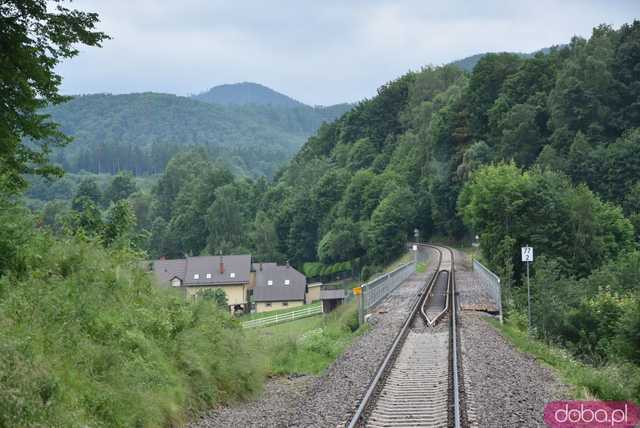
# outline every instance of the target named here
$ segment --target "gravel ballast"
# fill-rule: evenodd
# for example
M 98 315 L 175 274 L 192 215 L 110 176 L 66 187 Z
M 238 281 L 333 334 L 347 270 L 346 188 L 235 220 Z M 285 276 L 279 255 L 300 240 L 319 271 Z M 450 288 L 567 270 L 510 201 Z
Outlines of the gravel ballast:
M 274 378 L 266 383 L 264 392 L 257 399 L 210 411 L 192 423 L 189 427 L 224 427 L 237 425 L 255 427 L 332 427 L 344 425 L 353 413 L 397 333 L 408 315 L 411 304 L 424 284 L 426 276 L 432 274 L 430 269 L 425 273 L 415 273 L 395 290 L 384 302 L 380 304 L 369 318 L 370 329 L 355 339 L 343 354 L 320 376 L 305 376 L 297 378 Z
M 555 372 L 550 368 L 542 366 L 534 357 L 517 351 L 486 319 L 490 316 L 479 313 L 469 313 L 463 312 L 460 317 L 462 352 L 462 360 L 468 410 L 470 422 L 475 422 L 474 426 L 485 427 L 544 427 L 543 415 L 544 407 L 547 402 L 569 398 L 568 389 L 558 378 Z
M 550 401 L 569 398 L 568 388 L 559 381 L 553 369 L 543 366 L 534 358 L 515 349 L 487 320 L 491 316 L 486 313 L 462 310 L 459 315 L 462 356 L 463 377 L 466 396 L 467 415 L 471 426 L 480 427 L 544 427 L 543 414 L 545 404 Z M 475 273 L 471 268 L 470 256 L 455 250 L 456 264 L 456 281 L 458 291 L 469 307 L 485 304 L 490 297 L 484 292 Z

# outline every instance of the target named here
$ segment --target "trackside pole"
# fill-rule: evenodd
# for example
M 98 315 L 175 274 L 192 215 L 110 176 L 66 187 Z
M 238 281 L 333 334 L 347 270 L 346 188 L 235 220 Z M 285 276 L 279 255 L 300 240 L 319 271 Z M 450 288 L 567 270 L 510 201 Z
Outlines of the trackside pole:
M 521 247 L 521 260 L 526 263 L 527 283 L 527 289 L 528 311 L 528 334 L 531 335 L 531 303 L 530 280 L 529 265 L 533 260 L 534 257 L 533 252 L 533 248 L 528 246 L 528 243 L 525 247 Z
M 356 287 L 352 289 L 355 296 L 358 309 L 358 318 L 359 326 L 362 326 L 364 322 L 364 299 L 362 293 L 363 290 L 362 287 Z
M 531 302 L 530 283 L 529 264 L 528 260 L 526 263 L 527 280 L 527 284 L 528 306 L 528 330 L 529 336 L 531 333 Z

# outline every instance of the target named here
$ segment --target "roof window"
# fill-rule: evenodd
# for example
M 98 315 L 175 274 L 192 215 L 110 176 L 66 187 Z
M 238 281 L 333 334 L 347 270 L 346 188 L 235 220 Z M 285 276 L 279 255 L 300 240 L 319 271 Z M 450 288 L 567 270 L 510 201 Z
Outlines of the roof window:
M 230 278 L 235 278 L 236 276 L 237 275 L 233 272 L 230 273 Z
M 273 285 L 273 281 L 272 280 L 268 280 L 267 283 L 267 285 Z
M 199 274 L 194 274 L 193 277 L 193 279 L 197 280 L 197 278 L 198 280 L 200 276 L 199 275 Z
M 211 279 L 212 275 L 211 273 L 207 273 L 206 276 L 207 279 Z
M 285 279 L 284 281 L 284 285 L 290 285 L 290 281 L 289 279 Z

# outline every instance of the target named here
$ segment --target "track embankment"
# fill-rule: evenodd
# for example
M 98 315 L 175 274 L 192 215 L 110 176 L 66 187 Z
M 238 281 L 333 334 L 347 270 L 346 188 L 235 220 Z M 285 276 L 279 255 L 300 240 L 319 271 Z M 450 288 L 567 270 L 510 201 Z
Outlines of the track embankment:
M 430 266 L 426 272 L 413 274 L 376 308 L 368 320 L 369 330 L 355 339 L 343 354 L 321 376 L 306 376 L 286 378 L 277 378 L 267 381 L 264 394 L 254 400 L 212 410 L 191 423 L 189 427 L 222 427 L 239 425 L 253 427 L 332 427 L 344 425 L 356 408 L 358 399 L 363 396 L 377 369 L 398 332 L 407 318 L 411 304 L 424 284 L 427 276 L 432 274 Z

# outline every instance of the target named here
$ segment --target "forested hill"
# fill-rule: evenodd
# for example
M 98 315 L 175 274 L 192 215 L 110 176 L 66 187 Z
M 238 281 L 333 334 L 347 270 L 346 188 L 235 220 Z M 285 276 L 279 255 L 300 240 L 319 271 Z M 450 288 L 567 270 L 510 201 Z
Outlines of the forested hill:
M 555 257 L 565 273 L 584 275 L 605 260 L 632 246 L 636 235 L 628 220 L 640 227 L 640 83 L 640 22 L 616 31 L 606 26 L 595 28 L 590 40 L 575 38 L 568 46 L 529 58 L 514 54 L 486 54 L 469 75 L 454 65 L 430 68 L 406 75 L 380 88 L 376 97 L 363 102 L 332 124 L 322 126 L 317 135 L 311 137 L 264 198 L 262 207 L 275 222 L 280 250 L 296 263 L 318 260 L 328 263 L 359 259 L 378 266 L 399 254 L 416 226 L 425 237 L 434 234 L 455 237 L 479 234 L 488 261 L 494 269 L 503 268 L 507 259 L 518 254 L 517 246 L 527 243 L 536 246 L 538 254 Z M 473 187 L 473 178 L 482 181 Z M 486 177 L 477 172 L 484 167 Z M 506 165 L 489 167 L 504 161 Z M 520 265 L 514 258 L 516 272 Z
M 468 72 L 472 72 L 477 63 L 485 56 L 490 53 L 480 53 L 458 60 L 452 62 L 451 65 L 455 65 Z M 545 48 L 531 53 L 520 53 L 518 52 L 512 53 L 524 59 L 530 58 L 534 57 L 537 53 L 541 53 L 548 54 L 552 48 Z M 559 45 L 555 48 L 563 47 L 566 45 Z
M 251 105 L 218 105 L 202 102 L 193 98 L 157 93 L 139 93 L 122 95 L 97 94 L 74 97 L 71 101 L 47 109 L 54 121 L 60 124 L 65 133 L 74 137 L 75 141 L 62 150 L 54 153 L 53 159 L 66 170 L 72 172 L 83 170 L 100 173 L 113 173 L 126 169 L 136 174 L 160 173 L 172 156 L 190 146 L 205 146 L 213 158 L 222 158 L 239 174 L 250 176 L 270 176 L 299 149 L 309 135 L 313 134 L 322 122 L 333 120 L 352 107 L 348 104 L 330 107 Z
M 291 108 L 294 107 L 309 107 L 304 104 L 292 98 L 259 84 L 250 82 L 242 82 L 242 83 L 219 85 L 212 88 L 202 93 L 192 96 L 195 99 L 213 104 L 228 105 L 266 105 Z

